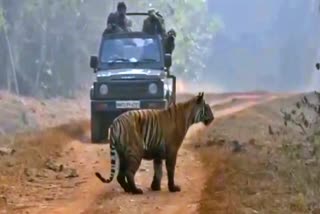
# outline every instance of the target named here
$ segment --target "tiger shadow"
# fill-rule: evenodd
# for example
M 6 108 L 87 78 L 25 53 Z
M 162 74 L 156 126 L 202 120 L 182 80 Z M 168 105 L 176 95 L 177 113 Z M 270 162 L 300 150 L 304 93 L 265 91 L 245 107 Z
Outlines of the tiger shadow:
M 145 199 L 153 199 L 158 200 L 158 197 L 165 198 L 172 197 L 176 196 L 177 198 L 179 196 L 170 192 L 164 188 L 160 191 L 154 191 L 147 187 L 144 187 L 140 185 L 140 187 L 144 192 L 143 194 L 139 195 L 132 195 L 134 194 L 124 192 L 120 187 L 113 187 L 104 191 L 100 196 L 99 199 L 103 201 L 108 201 L 112 200 L 121 199 L 121 200 L 125 198 L 133 200 L 138 202 Z

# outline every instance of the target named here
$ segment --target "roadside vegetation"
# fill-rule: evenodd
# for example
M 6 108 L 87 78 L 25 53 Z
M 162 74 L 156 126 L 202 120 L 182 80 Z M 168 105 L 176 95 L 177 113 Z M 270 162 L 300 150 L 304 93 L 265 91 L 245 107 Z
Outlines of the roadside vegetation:
M 320 112 L 320 97 L 318 93 L 313 93 L 305 96 L 301 95 L 252 108 L 244 111 L 236 116 L 231 116 L 226 119 L 218 120 L 209 133 L 207 143 L 199 148 L 203 162 L 208 170 L 209 176 L 202 197 L 200 209 L 200 213 L 278 213 L 319 213 L 320 209 L 319 203 L 320 199 L 320 165 L 320 134 L 319 130 Z

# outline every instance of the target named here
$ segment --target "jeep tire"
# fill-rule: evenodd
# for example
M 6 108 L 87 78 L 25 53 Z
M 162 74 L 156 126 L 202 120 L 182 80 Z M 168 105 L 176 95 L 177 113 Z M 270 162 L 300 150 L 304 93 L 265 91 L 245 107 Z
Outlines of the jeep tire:
M 92 143 L 109 143 L 106 141 L 108 137 L 108 129 L 109 127 L 112 123 L 115 117 L 113 116 L 116 116 L 112 113 L 109 113 L 91 112 L 91 139 Z
M 107 130 L 105 129 L 104 122 L 104 118 L 102 113 L 95 112 L 91 112 L 91 139 L 92 143 L 101 143 L 107 136 L 106 137 Z

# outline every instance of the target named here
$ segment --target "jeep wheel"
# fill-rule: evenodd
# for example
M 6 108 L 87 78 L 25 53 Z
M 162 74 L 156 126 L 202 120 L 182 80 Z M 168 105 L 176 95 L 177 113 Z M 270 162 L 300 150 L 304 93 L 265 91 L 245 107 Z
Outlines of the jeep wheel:
M 92 143 L 100 143 L 106 136 L 107 130 L 105 130 L 104 122 L 103 118 L 104 119 L 103 115 L 100 113 L 91 112 L 91 139 Z

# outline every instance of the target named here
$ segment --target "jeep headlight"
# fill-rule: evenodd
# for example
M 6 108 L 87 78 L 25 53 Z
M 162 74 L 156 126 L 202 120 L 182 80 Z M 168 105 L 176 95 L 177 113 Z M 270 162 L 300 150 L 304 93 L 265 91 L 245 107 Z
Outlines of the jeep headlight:
M 158 90 L 158 86 L 154 83 L 151 83 L 149 86 L 149 93 L 154 94 L 156 94 Z
M 99 93 L 102 95 L 106 95 L 108 92 L 108 86 L 105 84 L 101 84 L 99 88 Z

